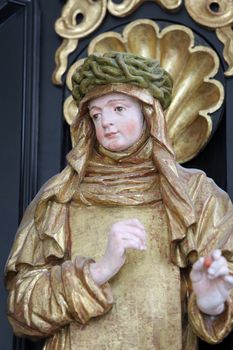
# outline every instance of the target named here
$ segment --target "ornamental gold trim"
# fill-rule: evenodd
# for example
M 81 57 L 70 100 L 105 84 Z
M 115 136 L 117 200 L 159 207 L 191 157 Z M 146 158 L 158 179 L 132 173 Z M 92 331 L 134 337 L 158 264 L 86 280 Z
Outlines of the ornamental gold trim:
M 224 98 L 224 90 L 222 84 L 213 78 L 218 71 L 219 65 L 219 60 L 215 51 L 210 48 L 203 46 L 195 46 L 195 41 L 193 32 L 187 27 L 180 25 L 171 25 L 161 30 L 153 20 L 142 19 L 130 23 L 123 31 L 122 35 L 113 31 L 104 33 L 97 36 L 90 42 L 88 49 L 88 55 L 98 52 L 103 53 L 109 51 L 131 52 L 144 57 L 158 59 L 162 67 L 171 74 L 174 84 L 172 102 L 166 112 L 166 116 L 168 131 L 171 140 L 178 160 L 181 163 L 188 161 L 196 156 L 209 140 L 212 129 L 212 120 L 210 115 L 222 106 Z M 64 107 L 64 113 L 66 121 L 71 124 L 77 114 L 78 109 L 71 95 L 65 102 Z M 72 89 L 71 78 L 77 67 L 83 63 L 83 59 L 74 63 L 69 69 L 66 82 L 70 91 Z
M 55 85 L 62 85 L 62 75 L 66 72 L 68 65 L 68 61 L 69 55 L 77 49 L 79 41 L 96 30 L 102 23 L 106 15 L 107 11 L 112 15 L 118 17 L 125 17 L 132 13 L 141 5 L 148 0 L 124 0 L 119 4 L 114 3 L 113 0 L 68 0 L 62 10 L 61 17 L 55 22 L 55 30 L 63 39 L 62 43 L 55 53 L 55 61 L 56 67 L 53 73 L 52 80 Z M 187 11 L 194 21 L 206 27 L 216 31 L 217 36 L 224 45 L 224 49 L 223 56 L 229 66 L 225 74 L 228 77 L 233 76 L 232 50 L 233 0 L 185 0 L 184 5 Z M 173 11 L 178 9 L 183 5 L 182 0 L 150 0 L 168 11 Z
M 123 0 L 122 3 L 118 4 L 114 3 L 112 0 L 108 0 L 108 11 L 113 15 L 119 17 L 124 17 L 130 14 L 136 10 L 140 5 L 149 0 Z M 156 3 L 162 7 L 167 10 L 174 10 L 178 9 L 181 5 L 182 4 L 182 0 L 151 0 Z
M 55 54 L 55 60 L 56 66 L 55 70 L 53 74 L 52 80 L 55 85 L 62 85 L 62 75 L 67 71 L 68 58 L 69 54 L 76 50 L 78 46 L 78 40 L 83 38 L 93 32 L 99 27 L 103 20 L 105 16 L 107 8 L 107 0 L 97 0 L 99 1 L 91 0 L 68 0 L 66 4 L 63 8 L 61 16 L 55 23 L 55 32 L 63 38 L 63 42 L 57 50 Z
M 119 17 L 125 17 L 135 11 L 142 3 L 151 0 L 123 0 L 121 4 L 116 4 L 111 0 L 68 0 L 66 4 L 64 5 L 61 16 L 55 23 L 55 30 L 57 34 L 63 38 L 63 42 L 57 50 L 55 54 L 55 61 L 56 67 L 53 73 L 52 80 L 55 85 L 62 85 L 62 75 L 66 72 L 68 65 L 68 56 L 77 49 L 79 40 L 85 37 L 93 32 L 101 25 L 108 10 L 113 15 Z M 182 0 L 154 0 L 152 1 L 167 10 L 174 10 L 179 8 L 182 4 Z

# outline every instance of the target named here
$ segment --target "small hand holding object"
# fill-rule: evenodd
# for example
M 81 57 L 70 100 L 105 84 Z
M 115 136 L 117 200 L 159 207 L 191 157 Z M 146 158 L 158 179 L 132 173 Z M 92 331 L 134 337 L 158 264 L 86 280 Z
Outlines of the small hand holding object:
M 138 250 L 146 250 L 146 233 L 144 227 L 138 219 L 129 219 L 123 221 L 117 222 L 112 226 L 108 236 L 107 246 L 103 258 L 98 262 L 94 263 L 90 265 L 90 272 L 94 281 L 100 285 L 106 282 L 118 272 L 125 263 L 126 255 L 126 250 L 130 248 Z
M 193 290 L 196 295 L 197 304 L 200 310 L 204 313 L 210 315 L 217 315 L 221 314 L 224 310 L 224 302 L 228 299 L 230 292 L 233 287 L 233 277 L 230 273 L 228 268 L 226 259 L 222 256 L 220 250 L 214 250 L 210 256 L 204 258 L 204 257 L 199 258 L 193 266 L 190 276 L 192 282 Z

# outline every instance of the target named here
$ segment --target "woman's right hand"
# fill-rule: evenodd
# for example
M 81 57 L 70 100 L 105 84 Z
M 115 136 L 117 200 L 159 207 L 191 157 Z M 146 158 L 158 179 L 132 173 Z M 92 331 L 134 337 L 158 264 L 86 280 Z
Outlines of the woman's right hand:
M 130 248 L 140 250 L 146 250 L 146 233 L 144 227 L 138 219 L 129 219 L 123 221 L 117 222 L 112 226 L 108 236 L 107 246 L 103 258 L 98 262 L 90 264 L 90 272 L 94 281 L 99 285 L 101 285 L 107 281 L 116 274 L 125 263 L 126 255 L 126 250 Z

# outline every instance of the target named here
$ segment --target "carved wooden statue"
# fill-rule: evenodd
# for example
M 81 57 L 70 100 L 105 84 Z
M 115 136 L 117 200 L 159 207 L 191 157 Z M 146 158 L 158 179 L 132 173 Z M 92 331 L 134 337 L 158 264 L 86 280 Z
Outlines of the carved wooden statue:
M 233 208 L 227 194 L 217 187 L 202 171 L 184 168 L 176 163 L 174 153 L 167 136 L 163 111 L 167 108 L 171 100 L 172 82 L 170 77 L 155 61 L 126 53 L 107 53 L 103 56 L 91 55 L 73 76 L 73 96 L 80 109 L 72 127 L 72 135 L 74 147 L 67 156 L 67 165 L 65 169 L 46 183 L 28 208 L 20 226 L 6 269 L 6 281 L 9 292 L 9 319 L 16 335 L 37 338 L 46 337 L 45 350 L 108 349 L 161 350 L 171 349 L 197 350 L 197 336 L 213 344 L 221 341 L 231 330 L 233 309 L 230 294 L 233 286 L 233 277 L 229 271 L 233 266 Z

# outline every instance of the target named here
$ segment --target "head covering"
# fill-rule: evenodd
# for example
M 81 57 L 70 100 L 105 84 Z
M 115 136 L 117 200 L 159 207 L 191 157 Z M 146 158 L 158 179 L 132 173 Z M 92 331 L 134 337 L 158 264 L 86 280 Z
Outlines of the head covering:
M 83 65 L 78 68 L 72 78 L 73 89 L 72 92 L 74 98 L 78 106 L 85 95 L 94 88 L 98 86 L 112 84 L 128 84 L 148 90 L 152 96 L 158 100 L 164 109 L 168 107 L 171 101 L 172 85 L 172 79 L 168 73 L 164 69 L 159 66 L 159 62 L 157 60 L 146 58 L 129 53 L 117 52 L 107 52 L 102 56 L 94 54 L 85 59 Z

